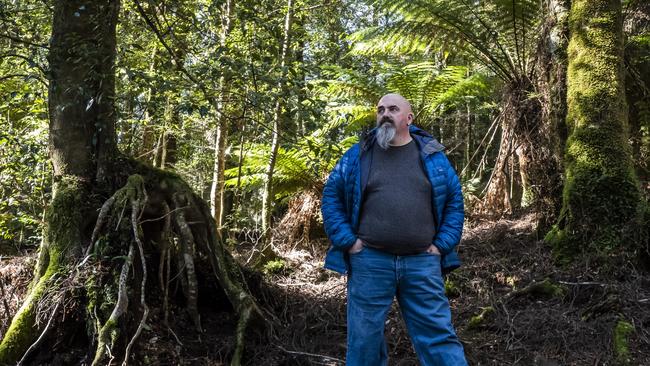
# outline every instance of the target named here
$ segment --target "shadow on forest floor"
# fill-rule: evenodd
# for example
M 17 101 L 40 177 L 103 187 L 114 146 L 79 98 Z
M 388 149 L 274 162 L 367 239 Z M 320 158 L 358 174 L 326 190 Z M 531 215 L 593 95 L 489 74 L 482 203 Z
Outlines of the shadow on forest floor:
M 650 275 L 626 268 L 615 276 L 581 268 L 559 268 L 553 265 L 549 247 L 535 237 L 533 216 L 478 223 L 466 228 L 460 248 L 463 266 L 447 278 L 447 287 L 456 329 L 464 345 L 470 365 L 608 365 L 613 364 L 650 365 Z M 345 278 L 321 268 L 326 242 L 311 247 L 321 249 L 288 250 L 282 253 L 287 263 L 284 273 L 262 277 L 252 276 L 249 285 L 275 324 L 271 333 L 249 336 L 244 363 L 250 365 L 342 365 L 345 353 Z M 204 334 L 197 335 L 180 304 L 170 314 L 171 331 L 161 323 L 159 314 L 153 312 L 149 327 L 140 338 L 142 364 L 163 365 L 222 365 L 234 349 L 234 318 L 218 289 L 200 290 L 213 296 L 203 296 L 200 302 Z M 6 329 L 6 315 L 14 313 L 31 274 L 25 259 L 16 257 L 0 262 L 0 282 L 6 294 L 0 307 L 0 336 Z M 396 305 L 387 319 L 386 331 L 391 365 L 418 365 Z M 629 336 L 629 353 L 627 357 L 615 355 L 614 329 L 622 319 L 634 327 Z

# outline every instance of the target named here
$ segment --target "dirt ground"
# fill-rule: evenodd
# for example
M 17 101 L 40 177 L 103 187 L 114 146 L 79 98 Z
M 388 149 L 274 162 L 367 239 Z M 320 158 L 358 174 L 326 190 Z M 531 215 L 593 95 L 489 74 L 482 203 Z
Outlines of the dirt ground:
M 466 228 L 460 248 L 463 266 L 447 277 L 447 289 L 457 332 L 465 348 L 470 365 L 650 365 L 650 273 L 635 270 L 633 263 L 622 263 L 616 271 L 580 268 L 561 268 L 553 264 L 549 248 L 535 236 L 533 216 L 523 216 L 517 219 L 475 223 Z M 343 365 L 346 345 L 345 278 L 321 268 L 327 243 L 313 242 L 306 248 L 285 248 L 282 253 L 287 265 L 274 274 L 250 276 L 249 285 L 272 323 L 272 329 L 249 336 L 243 362 L 248 365 Z M 170 327 L 163 326 L 158 308 L 152 311 L 151 319 L 140 340 L 139 363 L 153 365 L 225 365 L 234 348 L 234 317 L 218 288 L 202 288 L 200 302 L 204 333 L 196 334 L 180 300 L 170 314 Z M 0 289 L 3 301 L 0 305 L 0 337 L 6 330 L 8 320 L 19 305 L 31 275 L 31 257 L 13 257 L 0 259 Z M 390 354 L 390 365 L 403 366 L 418 364 L 397 308 L 394 306 L 386 323 L 386 337 Z M 614 340 L 614 330 L 621 321 L 629 323 L 632 329 L 622 346 Z

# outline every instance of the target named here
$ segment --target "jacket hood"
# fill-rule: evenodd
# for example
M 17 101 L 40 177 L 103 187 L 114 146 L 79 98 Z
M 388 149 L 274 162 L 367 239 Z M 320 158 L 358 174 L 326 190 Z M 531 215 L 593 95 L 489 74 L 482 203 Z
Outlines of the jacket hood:
M 421 148 L 422 153 L 428 155 L 445 150 L 445 146 L 443 145 L 427 132 L 411 124 L 409 127 L 409 133 L 416 141 Z M 377 126 L 362 136 L 361 147 L 362 150 L 366 150 L 374 145 L 376 138 Z

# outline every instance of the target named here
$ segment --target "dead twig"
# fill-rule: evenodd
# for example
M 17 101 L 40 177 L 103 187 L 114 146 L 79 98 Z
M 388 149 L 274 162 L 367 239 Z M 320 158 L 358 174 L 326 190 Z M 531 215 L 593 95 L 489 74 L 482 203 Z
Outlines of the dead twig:
M 340 359 L 333 357 L 325 355 L 311 353 L 295 351 L 290 351 L 279 345 L 276 345 L 279 349 L 286 353 L 291 354 L 301 355 L 310 357 L 321 358 L 328 360 L 337 362 L 344 365 L 344 361 Z

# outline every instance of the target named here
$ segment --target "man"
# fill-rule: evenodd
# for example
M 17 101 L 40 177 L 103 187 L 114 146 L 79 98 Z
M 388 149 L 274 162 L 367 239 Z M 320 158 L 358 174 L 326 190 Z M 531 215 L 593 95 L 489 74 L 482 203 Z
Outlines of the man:
M 410 336 L 421 364 L 426 366 L 451 365 L 467 365 L 463 349 L 452 326 L 449 304 L 444 292 L 442 274 L 461 265 L 454 249 L 461 237 L 464 217 L 463 199 L 458 178 L 443 152 L 444 147 L 424 131 L 412 125 L 414 115 L 408 102 L 401 95 L 389 94 L 381 98 L 377 106 L 377 126 L 360 142 L 347 151 L 332 171 L 323 191 L 322 208 L 325 229 L 331 242 L 325 262 L 325 267 L 348 275 L 347 298 L 347 314 L 348 334 L 347 365 L 386 365 L 388 356 L 384 336 L 384 323 L 393 300 L 396 296 Z

